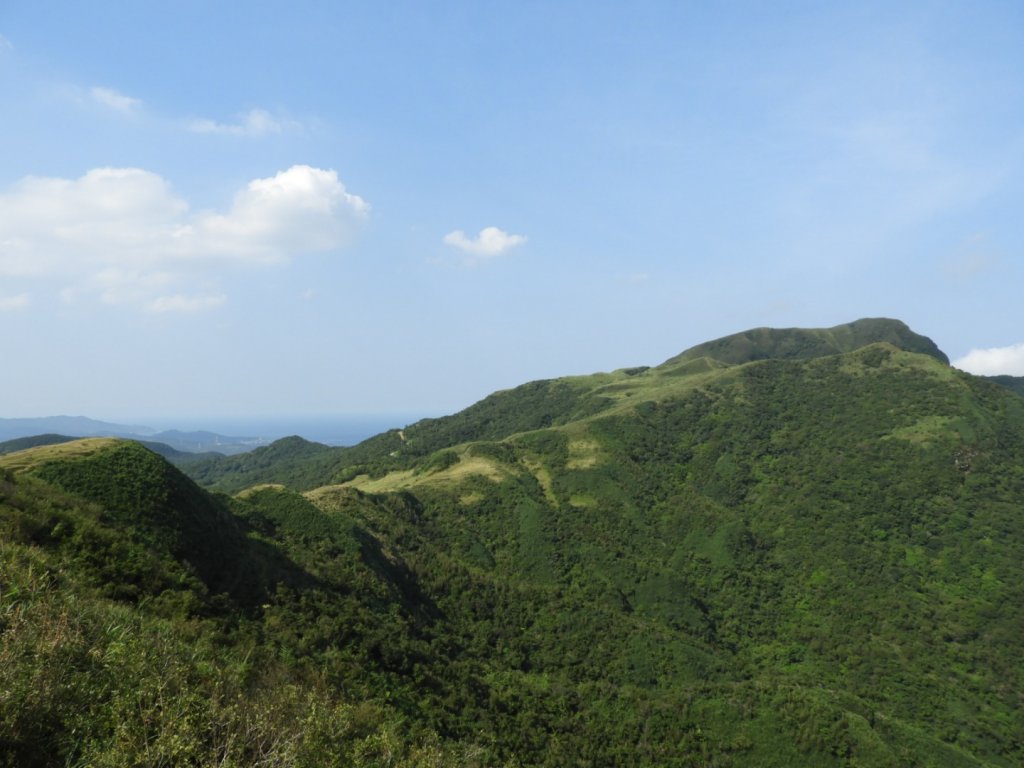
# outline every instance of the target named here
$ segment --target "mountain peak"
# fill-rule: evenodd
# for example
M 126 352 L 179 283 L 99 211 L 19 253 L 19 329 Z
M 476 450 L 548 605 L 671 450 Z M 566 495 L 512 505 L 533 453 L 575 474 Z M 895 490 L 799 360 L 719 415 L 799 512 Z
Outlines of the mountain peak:
M 886 342 L 906 351 L 928 355 L 948 365 L 949 359 L 930 338 L 917 334 L 901 321 L 888 318 L 862 318 L 849 323 L 823 329 L 786 328 L 780 329 L 761 327 L 730 335 L 695 346 L 668 360 L 663 365 L 672 365 L 704 357 L 728 364 L 741 364 L 770 358 L 791 359 L 808 359 L 850 352 L 873 343 Z

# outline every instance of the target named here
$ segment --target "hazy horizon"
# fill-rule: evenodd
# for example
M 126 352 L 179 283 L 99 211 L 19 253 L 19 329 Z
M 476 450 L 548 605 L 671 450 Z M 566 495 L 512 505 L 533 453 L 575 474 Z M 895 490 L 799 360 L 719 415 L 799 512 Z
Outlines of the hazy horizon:
M 402 413 L 380 414 L 289 414 L 213 417 L 134 417 L 124 418 L 96 416 L 88 414 L 52 414 L 23 417 L 0 416 L 0 424 L 9 418 L 29 420 L 59 418 L 83 418 L 136 430 L 148 430 L 155 434 L 166 431 L 195 432 L 205 431 L 232 438 L 257 438 L 268 442 L 282 438 L 297 435 L 305 439 L 330 445 L 352 445 L 389 429 L 402 428 L 422 419 L 440 416 L 447 414 L 418 414 Z M 142 437 L 148 436 L 146 432 L 136 432 Z
M 248 417 L 241 416 L 218 418 L 169 419 L 155 420 L 159 428 L 187 431 L 208 431 L 231 437 L 258 437 L 272 440 L 294 435 L 298 435 L 308 440 L 334 445 L 350 445 L 389 429 L 402 428 L 421 419 L 435 417 L 443 414 L 412 415 L 414 414 L 333 414 L 292 416 L 284 415 L 266 416 L 256 415 Z

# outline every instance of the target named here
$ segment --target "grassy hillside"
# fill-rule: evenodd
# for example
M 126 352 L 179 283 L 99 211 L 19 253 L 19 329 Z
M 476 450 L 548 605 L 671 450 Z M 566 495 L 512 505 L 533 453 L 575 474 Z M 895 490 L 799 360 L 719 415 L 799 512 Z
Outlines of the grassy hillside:
M 0 457 L 0 550 L 15 575 L 0 597 L 3 659 L 0 704 L 0 751 L 21 764 L 249 763 L 259 762 L 251 744 L 269 744 L 282 765 L 807 766 L 1016 766 L 1024 761 L 1024 543 L 1024 400 L 990 382 L 953 370 L 915 335 L 888 321 L 862 321 L 826 334 L 842 351 L 805 355 L 801 334 L 764 334 L 771 358 L 746 348 L 747 362 L 729 363 L 720 343 L 657 366 L 532 384 L 497 394 L 451 418 L 425 421 L 340 451 L 291 438 L 212 479 L 251 486 L 232 497 L 206 494 L 158 457 L 133 443 L 77 442 Z M 159 698 L 161 668 L 172 669 L 174 698 Z M 64 614 L 75 616 L 73 642 L 57 641 Z M 112 673 L 117 652 L 131 660 L 124 685 Z M 132 644 L 107 629 L 130 625 Z
M 675 713 L 650 764 L 666 764 L 681 733 L 700 728 L 704 746 L 729 764 L 1013 765 L 1021 758 L 1021 709 L 1024 613 L 1020 501 L 1024 496 L 1024 402 L 985 382 L 953 371 L 936 360 L 881 344 L 846 355 L 807 361 L 766 361 L 741 367 L 677 398 L 650 401 L 573 424 L 450 449 L 409 470 L 354 478 L 348 486 L 412 494 L 423 503 L 434 541 L 462 561 L 541 595 L 528 609 L 528 638 L 518 668 L 577 688 L 606 684 L 632 702 L 617 716 L 639 728 L 655 728 L 649 709 L 663 707 Z M 703 703 L 681 715 L 676 703 L 695 697 Z M 317 504 L 331 492 L 326 489 L 308 494 Z
M 286 483 L 292 487 L 309 487 L 317 485 L 320 477 L 329 472 L 334 462 L 334 451 L 325 445 L 312 442 L 294 436 L 278 440 L 268 446 L 257 448 L 247 453 L 224 457 L 209 457 L 180 464 L 183 470 L 197 482 L 206 487 L 229 492 L 235 492 L 256 483 Z
M 218 458 L 181 465 L 186 472 L 204 487 L 232 493 L 258 482 L 279 482 L 300 490 L 346 481 L 361 473 L 379 477 L 387 472 L 405 469 L 438 450 L 473 441 L 496 441 L 518 433 L 584 420 L 641 401 L 661 401 L 702 385 L 735 364 L 770 358 L 807 359 L 852 351 L 874 343 L 887 342 L 903 350 L 930 355 L 945 363 L 948 358 L 928 339 L 915 333 L 898 320 L 864 319 L 829 329 L 757 329 L 699 345 L 658 366 L 622 369 L 614 372 L 531 382 L 490 396 L 454 415 L 435 419 L 424 419 L 401 430 L 388 431 L 352 447 L 331 448 L 292 437 L 242 456 Z
M 701 344 L 666 362 L 666 365 L 705 357 L 729 364 L 739 364 L 766 359 L 809 359 L 850 352 L 874 343 L 888 343 L 901 349 L 931 356 L 944 363 L 950 362 L 945 354 L 928 338 L 915 333 L 901 321 L 884 318 L 866 318 L 826 329 L 785 329 L 757 328 Z

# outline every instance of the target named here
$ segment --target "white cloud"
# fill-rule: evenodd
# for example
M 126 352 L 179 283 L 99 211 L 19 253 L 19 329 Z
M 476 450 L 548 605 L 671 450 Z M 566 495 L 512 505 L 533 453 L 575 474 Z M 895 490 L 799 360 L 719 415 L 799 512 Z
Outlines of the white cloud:
M 335 172 L 298 164 L 271 177 L 250 181 L 236 196 L 228 210 L 191 212 L 188 202 L 174 194 L 168 182 L 155 173 L 135 168 L 97 168 L 76 179 L 26 177 L 0 196 L 0 276 L 63 282 L 65 299 L 82 293 L 98 295 L 104 302 L 148 305 L 167 292 L 167 285 L 193 282 L 213 270 L 249 265 L 284 263 L 299 253 L 332 251 L 346 244 L 369 212 L 369 204 L 347 191 Z M 157 304 L 154 311 L 185 306 L 181 300 Z M 214 302 L 188 303 L 189 307 L 210 307 Z M 181 295 L 196 293 L 187 289 Z
M 964 356 L 951 362 L 953 366 L 977 375 L 1004 375 L 1024 376 L 1024 342 L 1002 347 L 971 350 Z
M 0 296 L 0 312 L 15 311 L 27 308 L 31 303 L 31 296 L 26 293 L 9 296 Z
M 165 290 L 178 281 L 174 274 L 167 272 L 152 272 L 114 268 L 108 268 L 92 276 L 83 287 L 88 293 L 98 293 L 103 302 L 109 304 L 136 304 L 143 303 L 156 292 Z
M 175 236 L 183 241 L 196 240 L 202 247 L 192 249 L 205 255 L 224 258 L 273 262 L 285 260 L 294 251 L 327 251 L 344 244 L 357 223 L 369 216 L 369 206 L 362 198 L 348 193 L 335 172 L 304 166 L 295 166 L 272 177 L 254 180 L 236 196 L 231 210 L 227 214 L 208 213 L 197 216 L 192 224 L 178 231 Z
M 14 46 L 7 38 L 0 34 L 0 53 L 2 53 L 9 50 L 13 50 Z
M 142 106 L 142 102 L 138 99 L 127 96 L 113 89 L 102 87 L 94 87 L 90 89 L 89 94 L 93 101 L 103 106 L 123 114 L 133 114 Z
M 462 229 L 454 231 L 444 236 L 443 242 L 461 250 L 470 255 L 469 263 L 474 263 L 479 260 L 492 258 L 514 247 L 526 242 L 527 238 L 522 235 L 512 235 L 496 227 L 488 227 L 481 230 L 475 239 L 469 238 Z
M 100 266 L 150 263 L 166 256 L 189 206 L 172 194 L 168 183 L 158 175 L 138 169 L 98 168 L 77 179 L 25 177 L 6 194 L 0 194 L 0 276 L 59 276 L 66 273 L 93 272 Z
M 210 119 L 198 119 L 190 121 L 187 125 L 188 130 L 196 133 L 256 137 L 301 129 L 301 125 L 295 121 L 277 117 L 262 109 L 253 109 L 241 116 L 239 121 L 235 123 L 220 123 Z

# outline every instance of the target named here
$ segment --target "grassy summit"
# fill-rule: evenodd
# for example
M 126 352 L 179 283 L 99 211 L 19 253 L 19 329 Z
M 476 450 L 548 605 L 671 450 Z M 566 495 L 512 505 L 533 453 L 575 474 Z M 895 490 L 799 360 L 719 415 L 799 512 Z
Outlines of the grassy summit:
M 900 321 L 884 318 L 865 318 L 826 329 L 785 329 L 759 328 L 735 334 L 701 344 L 666 362 L 666 365 L 705 357 L 729 364 L 738 364 L 766 359 L 808 359 L 854 351 L 870 344 L 885 342 L 905 351 L 929 355 L 947 364 L 949 360 L 929 338 L 916 334 Z

